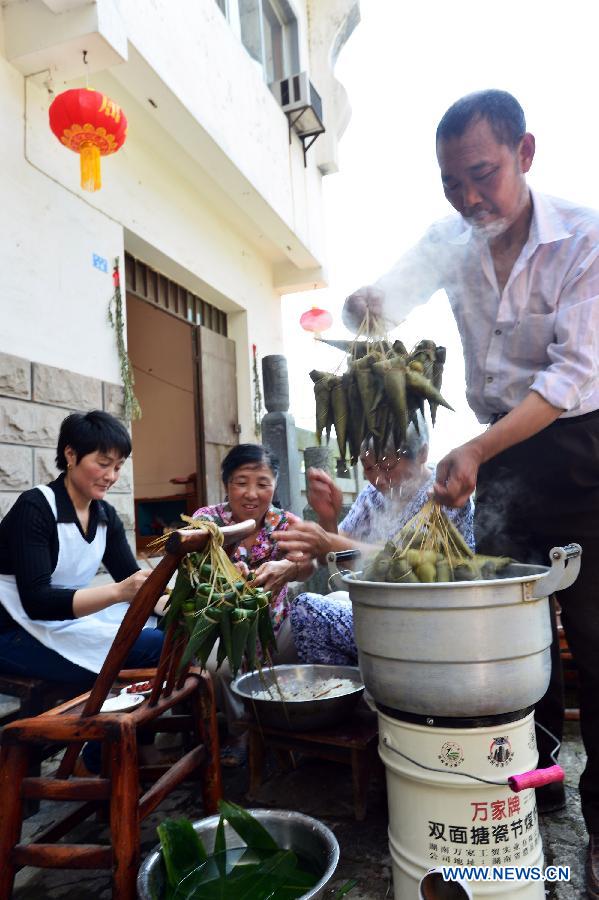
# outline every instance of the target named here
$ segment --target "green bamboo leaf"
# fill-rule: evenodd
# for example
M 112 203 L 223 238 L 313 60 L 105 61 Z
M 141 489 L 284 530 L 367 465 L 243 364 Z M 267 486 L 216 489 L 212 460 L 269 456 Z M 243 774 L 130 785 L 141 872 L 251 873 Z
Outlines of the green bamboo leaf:
M 349 880 L 337 890 L 332 899 L 333 900 L 338 900 L 342 897 L 349 893 L 357 884 L 357 880 L 354 879 Z
M 175 893 L 165 898 L 161 897 L 156 900 L 217 900 L 234 900 L 237 896 L 237 889 L 249 886 L 260 872 L 261 860 L 256 860 L 255 853 L 251 861 L 247 862 L 247 848 L 236 848 L 209 856 L 206 862 L 191 873 L 180 883 Z
M 391 406 L 397 425 L 397 432 L 400 439 L 396 446 L 399 447 L 403 445 L 406 439 L 409 421 L 408 417 L 406 383 L 405 369 L 402 367 L 393 367 L 385 372 L 385 376 L 384 381 L 386 394 Z
M 261 648 L 263 658 L 265 658 L 276 649 L 276 641 L 268 606 L 264 606 L 259 612 L 258 623 L 258 632 Z
M 331 391 L 331 401 L 333 416 L 333 420 L 341 459 L 345 461 L 346 451 L 349 410 L 347 400 L 346 375 L 342 376 L 336 376 Z
M 251 610 L 257 610 L 259 607 L 259 596 L 253 595 L 244 596 L 239 605 L 242 609 Z
M 306 872 L 299 868 L 296 868 L 286 876 L 284 883 L 278 886 L 272 895 L 272 900 L 296 900 L 314 886 L 318 878 L 312 873 Z
M 197 655 L 197 659 L 202 669 L 206 669 L 208 661 L 215 644 L 219 637 L 219 630 L 217 627 L 209 636 L 207 640 L 202 645 Z
M 174 587 L 170 596 L 171 604 L 175 605 L 189 599 L 189 598 L 193 592 L 193 588 L 187 572 L 184 567 L 179 566 Z
M 213 852 L 221 878 L 226 877 L 226 851 L 227 849 L 225 833 L 224 817 L 222 812 L 217 827 L 216 832 L 214 848 Z
M 249 618 L 250 612 L 245 610 L 235 609 L 231 615 L 231 621 L 232 625 L 231 630 L 232 656 L 229 656 L 229 661 L 233 675 L 235 678 L 241 665 L 246 645 L 250 624 Z
M 227 658 L 227 654 L 224 642 L 220 636 L 219 638 L 217 652 L 217 663 L 216 668 L 218 669 L 224 662 Z
M 208 857 L 202 841 L 189 820 L 185 819 L 176 820 L 166 819 L 157 828 L 158 836 L 161 844 L 163 857 L 169 885 L 175 887 L 191 872 L 206 861 Z
M 329 423 L 331 412 L 331 389 L 332 385 L 329 374 L 312 370 L 310 376 L 314 383 L 314 390 L 316 405 L 316 436 L 318 445 L 321 445 L 322 431 L 326 428 L 330 428 Z
M 284 884 L 289 875 L 293 872 L 297 865 L 297 856 L 290 850 L 280 850 L 264 862 L 254 877 L 248 889 L 242 892 L 237 889 L 234 895 L 230 895 L 232 900 L 247 900 L 266 900 L 274 896 L 277 887 Z
M 202 611 L 197 618 L 196 625 L 183 654 L 181 661 L 180 668 L 184 667 L 200 649 L 205 642 L 209 639 L 211 635 L 218 632 L 218 623 L 208 617 L 208 611 Z
M 268 831 L 262 826 L 260 822 L 242 807 L 229 801 L 219 800 L 219 811 L 233 829 L 247 845 L 249 849 L 257 851 L 263 850 L 272 851 L 279 849 L 277 844 Z
M 420 396 L 446 408 L 453 411 L 453 407 L 451 407 L 443 397 L 438 389 L 423 375 L 408 368 L 406 371 L 406 380 L 409 387 Z
M 232 635 L 231 610 L 235 607 L 224 607 L 220 620 L 220 624 L 221 644 L 224 649 L 225 658 L 227 658 L 231 661 L 233 654 Z
M 245 651 L 249 671 L 253 671 L 256 667 L 258 627 L 259 616 L 257 610 L 253 610 L 248 617 L 250 624 L 247 637 Z
M 209 597 L 203 594 L 196 593 L 194 598 L 194 602 L 196 611 L 200 612 L 202 610 L 207 608 L 209 604 Z
M 183 603 L 189 599 L 193 593 L 193 588 L 186 571 L 181 565 L 178 570 L 174 587 L 170 594 L 165 619 L 165 627 L 168 627 L 170 624 L 178 619 L 182 609 Z
M 217 867 L 215 857 L 210 857 L 207 863 L 183 881 L 172 900 L 228 900 L 268 900 L 277 896 L 277 889 L 295 877 L 294 865 L 298 862 L 292 851 L 274 851 L 266 860 L 253 865 L 244 864 L 236 868 L 225 877 L 220 876 Z M 296 889 L 295 897 L 299 896 Z M 313 878 L 310 886 L 314 884 Z
M 362 404 L 366 419 L 366 424 L 369 431 L 374 432 L 376 429 L 376 411 L 378 404 L 382 398 L 382 389 L 379 390 L 373 371 L 369 368 L 356 370 L 355 376 Z

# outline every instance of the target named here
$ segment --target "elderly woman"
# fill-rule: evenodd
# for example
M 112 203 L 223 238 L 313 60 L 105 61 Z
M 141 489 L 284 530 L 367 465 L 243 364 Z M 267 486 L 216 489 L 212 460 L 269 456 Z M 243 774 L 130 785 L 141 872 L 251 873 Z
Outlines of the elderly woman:
M 300 521 L 293 514 L 280 509 L 273 504 L 278 474 L 278 460 L 261 445 L 241 444 L 232 448 L 221 463 L 222 480 L 226 491 L 226 502 L 198 509 L 193 517 L 208 519 L 222 526 L 254 518 L 256 525 L 255 530 L 231 551 L 231 558 L 244 575 L 253 573 L 253 583 L 272 591 L 271 616 L 277 644 L 277 651 L 273 659 L 275 663 L 294 662 L 297 658 L 291 634 L 287 596 L 287 582 L 307 579 L 315 569 L 310 555 L 292 553 L 284 559 L 279 547 L 280 538 L 290 524 Z M 243 706 L 230 691 L 231 673 L 225 662 L 216 674 L 217 702 L 226 715 L 230 732 L 243 714 Z M 223 749 L 222 762 L 226 765 L 237 765 L 243 759 L 243 748 L 232 739 Z M 216 671 L 217 646 L 208 661 L 208 669 Z
M 410 424 L 405 447 L 399 454 L 392 451 L 379 460 L 375 457 L 372 447 L 363 449 L 361 460 L 368 483 L 358 496 L 347 515 L 338 527 L 337 523 L 342 504 L 342 494 L 328 474 L 320 470 L 308 470 L 309 501 L 318 516 L 319 524 L 305 522 L 292 526 L 279 543 L 284 552 L 312 554 L 321 558 L 330 550 L 367 549 L 364 545 L 379 544 L 391 539 L 420 510 L 430 497 L 435 478 L 434 471 L 426 465 L 428 453 L 428 431 L 424 418 L 420 417 L 418 431 Z M 346 591 L 325 596 L 309 593 L 300 594 L 293 604 L 291 616 L 292 633 L 297 652 L 303 662 L 328 664 L 355 665 L 358 659 L 353 633 L 352 608 Z M 472 505 L 470 501 L 463 509 L 443 509 L 446 514 L 461 532 L 470 546 L 474 547 Z
M 62 421 L 57 445 L 56 464 L 62 474 L 48 485 L 40 485 L 22 494 L 0 524 L 0 672 L 74 684 L 84 689 L 92 685 L 106 657 L 129 604 L 150 572 L 140 570 L 126 539 L 124 528 L 114 508 L 104 500 L 109 489 L 117 482 L 124 462 L 132 450 L 128 432 L 117 419 L 100 410 L 85 414 L 73 413 Z M 164 638 L 153 617 L 146 624 L 126 660 L 126 668 L 141 668 L 157 664 Z M 115 582 L 97 587 L 89 585 L 102 562 Z M 86 766 L 99 772 L 99 760 L 89 745 L 83 753 Z

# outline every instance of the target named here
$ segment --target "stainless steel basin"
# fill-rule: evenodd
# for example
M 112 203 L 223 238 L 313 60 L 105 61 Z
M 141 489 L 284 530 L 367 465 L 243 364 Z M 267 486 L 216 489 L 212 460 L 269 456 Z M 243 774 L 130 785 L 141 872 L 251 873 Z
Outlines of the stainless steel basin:
M 300 664 L 275 666 L 240 676 L 231 684 L 232 691 L 242 699 L 247 712 L 262 725 L 290 731 L 305 731 L 316 730 L 338 724 L 351 715 L 364 690 L 364 686 L 359 668 L 348 666 Z M 349 679 L 355 684 L 352 690 L 340 696 L 326 697 L 302 701 L 287 701 L 277 698 L 277 683 L 284 696 L 286 683 L 312 685 L 331 678 Z M 272 687 L 275 696 L 271 699 L 255 699 L 253 694 Z
M 339 861 L 339 845 L 332 831 L 318 820 L 294 811 L 259 809 L 249 809 L 250 813 L 264 826 L 282 849 L 291 849 L 310 861 L 322 874 L 316 885 L 297 900 L 317 900 L 322 897 L 327 885 L 333 877 Z M 162 900 L 166 883 L 161 851 L 158 846 L 143 862 L 138 874 L 137 891 L 140 900 Z M 213 850 L 219 816 L 215 815 L 193 823 L 193 827 L 200 836 L 208 852 Z M 245 847 L 244 842 L 228 824 L 225 829 L 227 848 Z

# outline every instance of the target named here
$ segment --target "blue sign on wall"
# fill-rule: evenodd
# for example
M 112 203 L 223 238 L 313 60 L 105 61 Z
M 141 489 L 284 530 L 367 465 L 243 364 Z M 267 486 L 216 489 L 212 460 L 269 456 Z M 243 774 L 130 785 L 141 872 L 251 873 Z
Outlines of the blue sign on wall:
M 108 274 L 108 260 L 100 255 L 94 253 L 92 256 L 93 262 L 93 266 L 103 272 Z

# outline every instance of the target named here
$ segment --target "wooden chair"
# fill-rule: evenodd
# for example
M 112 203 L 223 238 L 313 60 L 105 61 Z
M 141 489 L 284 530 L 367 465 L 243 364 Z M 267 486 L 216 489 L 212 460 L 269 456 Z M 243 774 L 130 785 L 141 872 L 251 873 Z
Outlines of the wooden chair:
M 222 793 L 218 740 L 212 683 L 208 674 L 189 666 L 179 673 L 179 664 L 187 639 L 167 634 L 157 669 L 122 671 L 123 662 L 184 554 L 204 549 L 208 539 L 206 532 L 178 531 L 170 537 L 164 558 L 141 587 L 125 616 L 92 690 L 36 717 L 14 721 L 3 728 L 0 758 L 0 792 L 3 810 L 0 825 L 0 900 L 10 900 L 15 873 L 23 866 L 87 869 L 112 868 L 114 900 L 135 900 L 136 879 L 140 861 L 140 824 L 181 781 L 202 769 L 204 813 L 214 813 Z M 191 741 L 191 748 L 175 763 L 167 767 L 138 767 L 137 731 L 183 732 Z M 30 798 L 83 803 L 25 845 L 20 843 L 23 802 Z M 100 713 L 100 709 L 118 678 L 129 680 L 153 679 L 153 689 L 147 700 L 129 712 Z M 56 843 L 69 831 L 92 814 L 107 808 L 112 845 Z M 29 761 L 37 746 L 52 742 L 68 746 L 55 774 L 43 777 L 29 777 Z M 72 771 L 84 741 L 102 741 L 103 769 L 101 777 L 75 777 Z M 252 531 L 253 521 L 223 528 L 225 544 L 236 543 Z M 149 781 L 152 785 L 140 795 L 140 783 Z M 179 714 L 181 704 L 189 706 L 189 714 Z M 170 709 L 174 714 L 161 718 Z
M 79 684 L 53 682 L 41 679 L 0 673 L 0 694 L 20 700 L 18 707 L 6 711 L 0 718 L 0 729 L 16 719 L 35 716 L 54 707 L 59 703 L 77 696 L 93 684 L 94 677 L 91 673 L 87 682 Z M 40 775 L 42 761 L 48 756 L 55 752 L 55 745 L 37 746 L 30 756 L 28 776 Z M 23 811 L 26 816 L 34 814 L 39 808 L 39 801 L 27 800 Z

